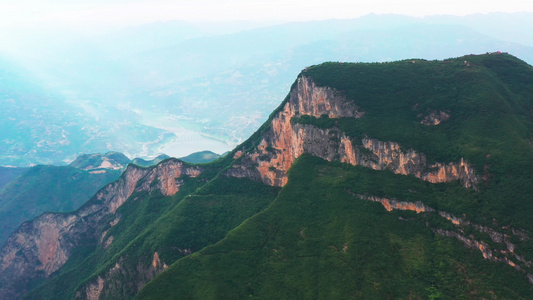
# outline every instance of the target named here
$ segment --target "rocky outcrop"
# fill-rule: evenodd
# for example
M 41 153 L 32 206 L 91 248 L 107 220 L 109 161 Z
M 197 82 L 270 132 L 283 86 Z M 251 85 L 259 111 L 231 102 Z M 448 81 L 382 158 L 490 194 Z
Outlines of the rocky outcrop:
M 292 89 L 289 100 L 271 121 L 270 130 L 266 132 L 256 150 L 243 156 L 238 151 L 234 157 L 242 157 L 242 162 L 233 166 L 228 172 L 229 176 L 246 177 L 262 181 L 267 184 L 277 186 L 283 186 L 287 181 L 286 173 L 296 158 L 300 156 L 304 151 L 309 152 L 309 147 L 317 147 L 321 150 L 327 149 L 332 156 L 336 153 L 338 149 L 333 149 L 331 143 L 324 143 L 331 136 L 337 136 L 339 132 L 329 132 L 329 130 L 319 130 L 309 126 L 293 125 L 291 121 L 295 115 L 306 115 L 319 116 L 326 115 L 331 118 L 346 117 L 360 118 L 364 115 L 355 104 L 333 89 L 325 87 L 319 87 L 309 78 L 302 76 L 297 80 L 296 87 Z M 324 156 L 323 151 L 314 151 L 314 155 Z
M 96 153 L 94 154 L 83 154 L 78 156 L 74 161 L 70 163 L 70 166 L 80 169 L 84 170 L 89 171 L 94 174 L 99 173 L 106 172 L 106 170 L 124 170 L 130 162 L 129 158 L 123 154 L 118 152 L 109 152 L 105 154 Z
M 372 168 L 376 170 L 390 170 L 397 174 L 408 175 L 413 175 L 422 180 L 434 183 L 448 182 L 456 180 L 460 180 L 464 187 L 469 188 L 475 188 L 479 180 L 474 171 L 473 167 L 467 163 L 462 159 L 458 162 L 442 163 L 438 162 L 431 164 L 428 163 L 426 157 L 423 153 L 419 153 L 412 149 L 403 150 L 398 143 L 392 142 L 384 142 L 371 139 L 362 139 L 363 147 L 371 151 L 378 160 L 366 160 L 354 163 Z
M 187 166 L 178 160 L 168 160 L 152 168 L 141 168 L 130 164 L 117 182 L 109 184 L 102 189 L 89 201 L 77 211 L 70 213 L 47 213 L 29 222 L 24 223 L 5 243 L 0 253 L 0 299 L 15 299 L 28 290 L 31 285 L 49 277 L 63 266 L 76 247 L 92 245 L 103 243 L 109 245 L 112 241 L 112 237 L 103 238 L 110 227 L 115 225 L 121 220 L 118 216 L 112 217 L 120 206 L 135 192 L 148 192 L 159 191 L 164 195 L 169 196 L 174 194 L 180 189 L 180 178 L 184 176 L 194 177 L 200 174 L 202 170 L 196 166 Z M 91 289 L 92 293 L 99 290 L 100 282 Z M 110 216 L 114 221 L 108 222 Z
M 154 252 L 151 263 L 147 264 L 139 261 L 137 265 L 129 266 L 125 263 L 122 257 L 118 259 L 117 263 L 106 272 L 100 275 L 81 286 L 75 295 L 75 299 L 104 299 L 113 298 L 126 299 L 132 296 L 121 292 L 128 289 L 128 292 L 140 290 L 146 283 L 160 273 L 167 269 L 168 265 L 161 260 L 157 252 Z M 124 282 L 123 278 L 129 278 Z
M 529 267 L 531 266 L 531 262 L 524 259 L 523 257 L 516 254 L 509 250 L 504 250 L 492 249 L 486 242 L 477 240 L 472 237 L 467 237 L 460 233 L 453 231 L 449 231 L 438 228 L 433 230 L 436 233 L 443 236 L 450 237 L 454 238 L 464 243 L 465 246 L 472 249 L 478 249 L 482 254 L 483 258 L 489 260 L 497 262 L 501 262 L 506 264 L 512 267 L 518 271 L 527 272 L 524 266 Z M 530 283 L 533 284 L 533 281 L 530 280 Z M 529 279 L 529 272 L 527 275 Z M 513 259 L 517 259 L 514 262 Z M 512 255 L 508 254 L 511 253 Z M 521 264 L 517 263 L 520 262 Z
M 357 196 L 362 199 L 371 201 L 381 203 L 387 211 L 398 210 L 404 210 L 415 211 L 416 213 L 427 212 L 432 212 L 436 210 L 430 207 L 429 207 L 418 201 L 414 202 L 400 201 L 396 199 L 392 199 L 381 197 L 361 195 Z
M 444 121 L 448 120 L 451 116 L 449 114 L 443 111 L 435 112 L 437 111 L 433 111 L 428 114 L 429 115 L 424 116 L 423 120 L 420 123 L 427 126 L 438 125 Z M 419 115 L 420 118 L 423 115 Z
M 290 101 L 288 102 L 289 110 L 290 111 L 296 114 L 317 116 L 328 115 L 329 118 L 352 117 L 359 118 L 363 116 L 364 112 L 360 111 L 358 106 L 334 89 L 327 87 L 321 87 L 316 85 L 309 77 L 302 76 L 297 80 L 295 88 L 291 90 Z
M 440 162 L 429 163 L 425 155 L 412 149 L 404 149 L 398 143 L 373 139 L 364 137 L 357 139 L 346 136 L 340 129 L 333 127 L 324 129 L 308 124 L 302 124 L 294 121 L 296 117 L 307 115 L 315 117 L 342 118 L 349 117 L 360 118 L 365 115 L 354 102 L 347 99 L 333 89 L 316 86 L 309 78 L 302 76 L 297 81 L 296 85 L 291 92 L 289 99 L 282 108 L 272 119 L 269 128 L 264 134 L 258 146 L 248 152 L 240 151 L 235 154 L 237 161 L 227 173 L 231 176 L 252 178 L 273 186 L 284 186 L 287 181 L 287 172 L 297 157 L 304 153 L 308 153 L 330 161 L 340 161 L 354 165 L 359 165 L 378 170 L 389 170 L 397 174 L 408 175 L 413 175 L 423 180 L 435 183 L 460 180 L 464 187 L 475 188 L 479 180 L 470 164 L 464 161 L 444 163 Z

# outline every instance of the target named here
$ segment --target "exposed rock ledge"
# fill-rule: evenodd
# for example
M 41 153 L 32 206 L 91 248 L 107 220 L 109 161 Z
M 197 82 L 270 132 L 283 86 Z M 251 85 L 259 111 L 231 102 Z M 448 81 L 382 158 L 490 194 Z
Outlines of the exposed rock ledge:
M 354 102 L 349 100 L 331 88 L 318 87 L 308 78 L 303 76 L 298 79 L 296 86 L 291 92 L 289 100 L 273 118 L 269 128 L 256 148 L 246 153 L 241 152 L 235 157 L 240 159 L 226 174 L 237 177 L 246 177 L 261 181 L 268 185 L 279 186 L 285 185 L 287 181 L 287 172 L 297 157 L 306 152 L 330 161 L 340 161 L 354 165 L 359 165 L 378 170 L 389 170 L 398 174 L 413 175 L 423 180 L 435 183 L 460 180 L 464 187 L 475 188 L 479 180 L 471 166 L 462 159 L 458 162 L 428 164 L 425 154 L 409 149 L 402 149 L 398 143 L 381 141 L 375 139 L 365 138 L 358 140 L 352 140 L 337 128 L 322 129 L 311 125 L 306 125 L 290 122 L 293 117 L 299 115 L 310 115 L 316 117 L 327 115 L 331 118 L 349 117 L 360 118 L 365 115 Z
M 444 121 L 448 120 L 451 116 L 449 114 L 443 111 L 435 112 L 437 111 L 433 111 L 424 117 L 424 118 L 420 123 L 427 126 L 438 125 Z
M 524 256 L 518 255 L 515 251 L 516 246 L 510 241 L 510 236 L 502 232 L 497 231 L 489 227 L 471 223 L 471 222 L 455 216 L 447 212 L 442 211 L 438 211 L 439 215 L 454 224 L 459 232 L 435 228 L 430 229 L 437 234 L 447 237 L 454 238 L 462 242 L 467 248 L 478 249 L 481 253 L 484 259 L 496 262 L 502 262 L 525 274 L 531 284 L 533 284 L 533 275 L 528 273 L 533 265 L 533 262 L 527 260 Z M 424 212 L 429 213 L 437 212 L 435 209 L 423 204 L 422 202 L 416 202 L 400 201 L 396 199 L 358 194 L 348 191 L 352 195 L 361 199 L 382 204 L 387 211 L 398 210 L 403 210 L 414 211 L 418 213 Z M 492 249 L 486 241 L 480 240 L 476 240 L 472 234 L 468 236 L 464 236 L 464 228 L 470 227 L 481 233 L 487 233 L 492 241 L 498 244 L 505 246 L 506 250 L 496 249 Z M 520 239 L 528 239 L 528 237 L 523 237 L 522 234 L 515 234 L 515 230 L 512 230 L 513 234 Z M 504 226 L 502 229 L 509 229 Z
M 118 180 L 102 188 L 93 198 L 77 211 L 70 213 L 46 213 L 31 221 L 24 223 L 6 242 L 0 252 L 0 299 L 16 299 L 28 290 L 30 281 L 48 277 L 62 266 L 69 258 L 72 250 L 81 245 L 102 242 L 106 231 L 118 222 L 105 222 L 107 216 L 113 215 L 117 210 L 134 192 L 138 192 L 159 190 L 163 195 L 169 196 L 175 194 L 180 188 L 179 183 L 176 179 L 183 176 L 196 177 L 203 171 L 197 166 L 188 167 L 178 160 L 168 160 L 152 168 L 141 168 L 130 164 Z M 113 239 L 105 239 L 110 243 Z

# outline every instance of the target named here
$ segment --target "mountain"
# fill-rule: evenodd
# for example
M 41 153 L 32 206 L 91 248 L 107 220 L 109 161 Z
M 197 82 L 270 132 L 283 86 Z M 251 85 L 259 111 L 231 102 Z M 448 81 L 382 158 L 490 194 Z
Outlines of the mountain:
M 205 163 L 210 162 L 219 158 L 222 156 L 211 151 L 202 151 L 200 152 L 193 153 L 185 157 L 179 158 L 182 160 L 191 163 Z
M 201 163 L 205 163 L 213 161 L 222 156 L 210 151 L 201 151 L 193 153 L 184 157 L 180 157 L 179 159 L 185 162 L 194 164 Z M 162 154 L 151 160 L 147 161 L 143 159 L 139 158 L 134 159 L 132 162 L 133 163 L 140 166 L 147 167 L 154 165 L 162 161 L 170 158 L 168 155 Z
M 438 61 L 408 60 L 383 64 L 356 64 L 328 63 L 312 67 L 302 72 L 287 99 L 264 126 L 259 139 L 243 146 L 227 175 L 246 177 L 283 188 L 269 208 L 251 218 L 230 232 L 223 240 L 176 262 L 152 281 L 136 297 L 140 299 L 194 298 L 198 299 L 259 297 L 264 298 L 462 298 L 528 298 L 533 288 L 530 233 L 533 226 L 530 221 L 533 155 L 533 105 L 532 98 L 533 68 L 514 57 L 504 54 L 489 54 Z
M 122 153 L 116 152 L 109 152 L 105 154 L 84 154 L 77 157 L 74 161 L 69 164 L 69 166 L 85 170 L 90 170 L 95 171 L 99 169 L 110 169 L 117 170 L 124 169 L 130 163 L 130 159 Z
M 140 158 L 134 158 L 136 159 L 132 160 L 132 163 L 138 165 L 138 166 L 147 167 L 158 164 L 158 163 L 162 161 L 170 158 L 168 155 L 162 154 L 151 160 L 147 160 Z
M 383 63 L 325 63 L 304 69 L 292 86 L 288 96 L 252 136 L 226 156 L 209 164 L 195 165 L 172 158 L 146 168 L 130 164 L 118 180 L 105 186 L 78 210 L 67 213 L 46 213 L 23 225 L 7 240 L 1 251 L 0 298 L 23 299 L 129 299 L 212 298 L 229 299 L 249 297 L 270 298 L 486 298 L 527 299 L 533 292 L 531 201 L 533 158 L 533 67 L 506 53 L 494 53 L 431 61 L 414 59 Z

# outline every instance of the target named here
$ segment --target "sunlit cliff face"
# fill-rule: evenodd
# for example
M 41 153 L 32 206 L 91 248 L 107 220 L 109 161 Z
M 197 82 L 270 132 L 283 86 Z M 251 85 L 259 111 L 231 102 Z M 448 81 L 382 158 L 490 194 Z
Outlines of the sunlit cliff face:
M 330 161 L 336 160 L 353 165 L 359 165 L 378 170 L 388 170 L 397 174 L 412 175 L 420 179 L 434 183 L 458 180 L 467 188 L 475 188 L 479 180 L 475 174 L 473 168 L 462 159 L 458 162 L 428 164 L 425 155 L 412 149 L 403 149 L 398 143 L 390 141 L 381 141 L 365 137 L 359 140 L 348 137 L 337 128 L 320 129 L 311 125 L 304 125 L 291 122 L 292 118 L 299 115 L 310 115 L 318 118 L 326 114 L 330 118 L 343 118 L 348 117 L 363 118 L 365 113 L 355 104 L 333 89 L 326 87 L 318 87 L 309 77 L 301 76 L 298 80 L 296 86 L 291 92 L 290 99 L 271 121 L 270 128 L 256 148 L 248 153 L 239 152 L 234 157 L 243 159 L 228 171 L 229 175 L 237 177 L 248 177 L 260 180 L 269 185 L 282 186 L 287 183 L 287 172 L 297 157 L 306 152 Z M 438 122 L 450 116 L 444 115 Z

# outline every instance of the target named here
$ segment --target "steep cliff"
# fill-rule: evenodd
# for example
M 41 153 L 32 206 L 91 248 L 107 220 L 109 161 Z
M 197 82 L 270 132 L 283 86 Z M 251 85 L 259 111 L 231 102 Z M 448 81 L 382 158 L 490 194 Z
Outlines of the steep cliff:
M 303 75 L 297 79 L 297 83 L 290 93 L 290 97 L 283 107 L 272 119 L 268 130 L 263 137 L 256 148 L 236 158 L 240 159 L 227 173 L 231 176 L 252 178 L 273 186 L 284 186 L 287 182 L 287 172 L 296 158 L 305 152 L 325 159 L 329 161 L 340 161 L 354 165 L 360 165 L 377 170 L 389 170 L 397 174 L 412 175 L 423 180 L 434 183 L 447 182 L 459 180 L 464 187 L 476 189 L 479 179 L 472 166 L 462 158 L 457 162 L 440 162 L 428 163 L 426 155 L 415 150 L 403 147 L 393 141 L 381 141 L 366 137 L 348 137 L 339 127 L 322 128 L 309 124 L 300 124 L 297 118 L 303 116 L 332 119 L 341 118 L 362 118 L 366 114 L 352 101 L 348 101 L 342 93 L 330 88 L 317 86 L 310 78 Z
M 98 192 L 92 199 L 78 210 L 71 213 L 46 213 L 32 221 L 24 223 L 6 242 L 0 253 L 2 275 L 0 279 L 1 290 L 0 299 L 14 299 L 18 297 L 42 280 L 48 278 L 66 262 L 75 248 L 82 246 L 88 246 L 98 243 L 107 230 L 119 221 L 109 223 L 109 219 L 121 218 L 119 216 L 113 217 L 119 207 L 135 192 L 149 192 L 158 191 L 167 196 L 175 194 L 180 188 L 179 178 L 198 176 L 202 170 L 199 166 L 188 166 L 177 160 L 168 160 L 153 168 L 140 168 L 130 164 L 124 173 L 116 182 L 109 184 Z M 112 243 L 112 237 L 106 237 L 106 243 Z

